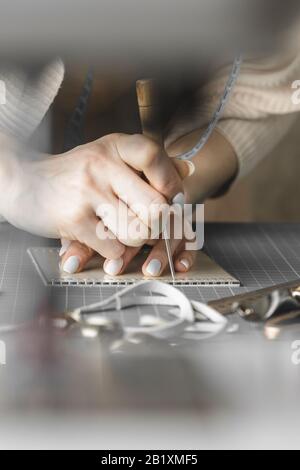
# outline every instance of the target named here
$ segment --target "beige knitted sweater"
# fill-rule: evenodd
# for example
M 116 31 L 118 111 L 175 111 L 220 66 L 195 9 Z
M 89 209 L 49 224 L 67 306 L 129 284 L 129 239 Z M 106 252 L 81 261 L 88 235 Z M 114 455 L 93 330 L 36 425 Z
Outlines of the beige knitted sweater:
M 297 113 L 300 109 L 300 93 L 291 87 L 300 77 L 300 55 L 285 52 L 271 58 L 245 62 L 236 86 L 231 96 L 221 120 L 218 125 L 218 130 L 225 136 L 235 149 L 239 162 L 240 169 L 238 177 L 244 176 L 279 143 L 296 119 Z M 64 66 L 61 60 L 56 60 L 49 64 L 36 76 L 34 80 L 19 69 L 11 69 L 0 72 L 0 78 L 6 86 L 6 105 L 0 105 L 0 131 L 21 138 L 26 139 L 37 128 L 56 96 L 64 78 Z M 196 116 L 175 116 L 167 141 L 167 145 L 183 135 L 196 129 L 204 127 L 216 106 L 228 78 L 229 68 L 223 68 L 212 81 L 205 86 L 204 94 L 207 98 L 205 103 L 199 101 Z

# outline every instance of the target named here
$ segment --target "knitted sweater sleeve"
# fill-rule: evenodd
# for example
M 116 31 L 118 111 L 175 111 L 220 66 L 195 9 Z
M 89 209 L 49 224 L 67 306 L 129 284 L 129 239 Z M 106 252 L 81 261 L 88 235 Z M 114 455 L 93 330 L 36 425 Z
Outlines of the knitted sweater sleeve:
M 238 81 L 232 93 L 223 115 L 217 127 L 218 131 L 224 135 L 234 148 L 239 162 L 239 172 L 238 177 L 242 177 L 251 171 L 265 156 L 269 154 L 286 134 L 295 121 L 300 110 L 300 94 L 295 87 L 300 79 L 300 54 L 281 54 L 265 59 L 244 62 Z M 186 114 L 182 116 L 178 115 L 173 122 L 172 128 L 167 138 L 166 145 L 171 144 L 184 135 L 197 129 L 205 127 L 217 106 L 227 81 L 230 70 L 230 66 L 219 71 L 216 77 L 199 91 L 199 96 L 205 96 L 205 101 L 199 101 L 192 119 Z

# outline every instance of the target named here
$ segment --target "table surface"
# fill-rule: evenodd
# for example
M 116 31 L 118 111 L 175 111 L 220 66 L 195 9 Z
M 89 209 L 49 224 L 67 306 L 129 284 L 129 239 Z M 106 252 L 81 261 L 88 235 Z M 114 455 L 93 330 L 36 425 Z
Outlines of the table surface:
M 249 324 L 233 316 L 230 321 L 236 326 L 236 333 L 226 333 L 206 341 L 180 341 L 168 342 L 144 338 L 139 342 L 121 341 L 117 338 L 111 338 L 109 344 L 85 340 L 76 336 L 53 338 L 30 327 L 20 333 L 5 335 L 0 338 L 7 345 L 7 365 L 0 367 L 0 410 L 4 425 L 0 426 L 0 446 L 33 446 L 35 442 L 44 447 L 62 446 L 75 447 L 142 448 L 159 447 L 163 448 L 264 447 L 291 447 L 299 444 L 299 391 L 300 367 L 292 363 L 292 342 L 300 337 L 300 331 L 271 342 L 265 338 L 261 326 Z M 300 224 L 207 224 L 205 251 L 242 282 L 242 288 L 190 287 L 182 288 L 192 299 L 207 301 L 290 281 L 300 278 Z M 116 291 L 115 287 L 95 288 L 83 288 L 75 287 L 51 289 L 43 287 L 26 251 L 28 247 L 45 245 L 44 241 L 4 225 L 0 225 L 0 324 L 14 324 L 27 321 L 44 308 L 46 299 L 52 299 L 49 309 L 62 311 L 104 298 Z M 26 425 L 31 433 L 23 432 Z M 123 312 L 122 321 L 127 322 Z
M 208 254 L 218 262 L 226 270 L 241 281 L 242 288 L 220 287 L 187 287 L 182 289 L 193 299 L 205 302 L 297 279 L 300 275 L 300 224 L 207 224 L 205 231 L 205 248 Z M 32 315 L 36 310 L 43 288 L 26 250 L 29 247 L 46 245 L 44 241 L 14 229 L 6 224 L 0 224 L 0 275 L 1 311 L 0 324 L 9 323 L 15 324 Z M 116 291 L 117 287 L 93 288 L 72 287 L 68 288 L 58 288 L 55 293 L 57 307 L 60 311 L 69 310 L 107 297 Z

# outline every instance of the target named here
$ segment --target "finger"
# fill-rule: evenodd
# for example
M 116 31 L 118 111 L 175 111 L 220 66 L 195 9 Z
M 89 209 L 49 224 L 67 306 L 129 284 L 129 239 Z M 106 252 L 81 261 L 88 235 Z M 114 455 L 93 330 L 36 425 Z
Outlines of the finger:
M 72 241 L 74 242 L 70 242 L 69 246 L 66 251 L 63 255 L 61 261 L 61 270 L 66 273 L 70 274 L 74 274 L 82 271 L 95 254 L 95 252 L 90 248 L 77 241 Z
M 106 228 L 102 221 L 99 221 L 99 219 L 91 217 L 77 229 L 77 233 L 75 233 L 77 240 L 92 249 L 99 254 L 105 258 L 114 259 L 118 259 L 123 255 L 125 251 L 125 247 L 116 237 L 110 230 Z
M 123 274 L 126 270 L 131 262 L 140 251 L 142 247 L 127 247 L 123 256 L 117 260 L 111 260 L 109 259 L 105 260 L 103 268 L 106 274 L 110 276 L 117 276 Z
M 197 253 L 196 251 L 188 251 L 183 249 L 183 250 L 178 253 L 175 258 L 174 265 L 176 271 L 182 273 L 188 272 L 193 266 L 195 262 Z
M 62 238 L 61 241 L 61 248 L 59 254 L 60 258 L 61 257 L 66 253 L 72 242 L 73 241 Z
M 124 162 L 138 171 L 143 172 L 152 187 L 164 196 L 168 201 L 172 202 L 175 197 L 183 193 L 183 187 L 182 180 L 175 166 L 163 148 L 150 139 L 142 135 L 136 135 L 130 136 L 121 134 L 116 142 L 119 154 Z M 182 162 L 181 167 L 185 165 L 185 162 Z
M 136 247 L 144 246 L 145 241 L 150 237 L 150 231 L 149 229 L 124 202 L 114 196 L 111 196 L 106 203 L 99 203 L 99 196 L 95 195 L 93 204 L 96 215 L 101 219 L 103 223 L 115 236 L 120 242 L 127 246 Z
M 153 188 L 137 174 L 132 171 L 127 167 L 125 167 L 124 172 L 117 172 L 112 182 L 112 188 L 117 197 L 126 204 L 137 217 L 154 233 L 160 233 L 161 220 L 166 218 L 169 212 L 169 205 L 165 197 Z
M 148 277 L 157 277 L 161 276 L 169 265 L 168 255 L 166 250 L 165 239 L 160 239 L 151 251 L 147 259 L 142 268 L 143 274 Z M 172 255 L 173 256 L 176 250 L 179 246 L 182 240 L 170 239 L 170 247 Z

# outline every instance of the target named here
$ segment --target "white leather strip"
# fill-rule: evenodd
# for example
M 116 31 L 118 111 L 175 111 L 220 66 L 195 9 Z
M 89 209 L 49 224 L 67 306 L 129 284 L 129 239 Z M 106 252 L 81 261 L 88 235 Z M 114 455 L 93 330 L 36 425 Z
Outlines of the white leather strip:
M 189 300 L 183 292 L 171 285 L 157 281 L 143 281 L 126 288 L 103 301 L 89 306 L 76 309 L 71 316 L 78 323 L 89 326 L 97 325 L 99 322 L 99 315 L 107 315 L 112 311 L 138 306 L 163 306 L 178 307 L 169 312 L 174 317 L 174 321 L 162 321 L 151 326 L 124 327 L 124 331 L 129 334 L 138 333 L 144 333 L 152 335 L 156 337 L 166 338 L 187 332 L 191 338 L 195 339 L 195 334 L 198 339 L 200 333 L 206 333 L 213 335 L 220 333 L 227 325 L 227 319 L 214 309 L 205 304 L 198 302 Z M 151 292 L 151 295 L 146 295 L 144 291 Z
M 191 300 L 181 291 L 173 286 L 159 281 L 142 281 L 134 285 L 126 288 L 105 300 L 86 307 L 79 308 L 69 314 L 70 318 L 84 328 L 95 327 L 102 325 L 111 312 L 122 310 L 125 315 L 125 309 L 130 307 L 157 306 L 168 306 L 173 308 L 168 313 L 174 318 L 171 322 L 158 317 L 151 325 L 151 319 L 149 315 L 141 321 L 139 325 L 132 327 L 128 327 L 121 325 L 125 333 L 129 335 L 139 333 L 143 333 L 151 335 L 158 338 L 170 338 L 182 335 L 187 339 L 205 339 L 217 335 L 226 328 L 228 323 L 227 319 L 211 307 L 205 304 Z M 0 327 L 0 333 L 5 333 L 17 331 L 26 325 L 22 325 L 10 326 L 8 325 Z

